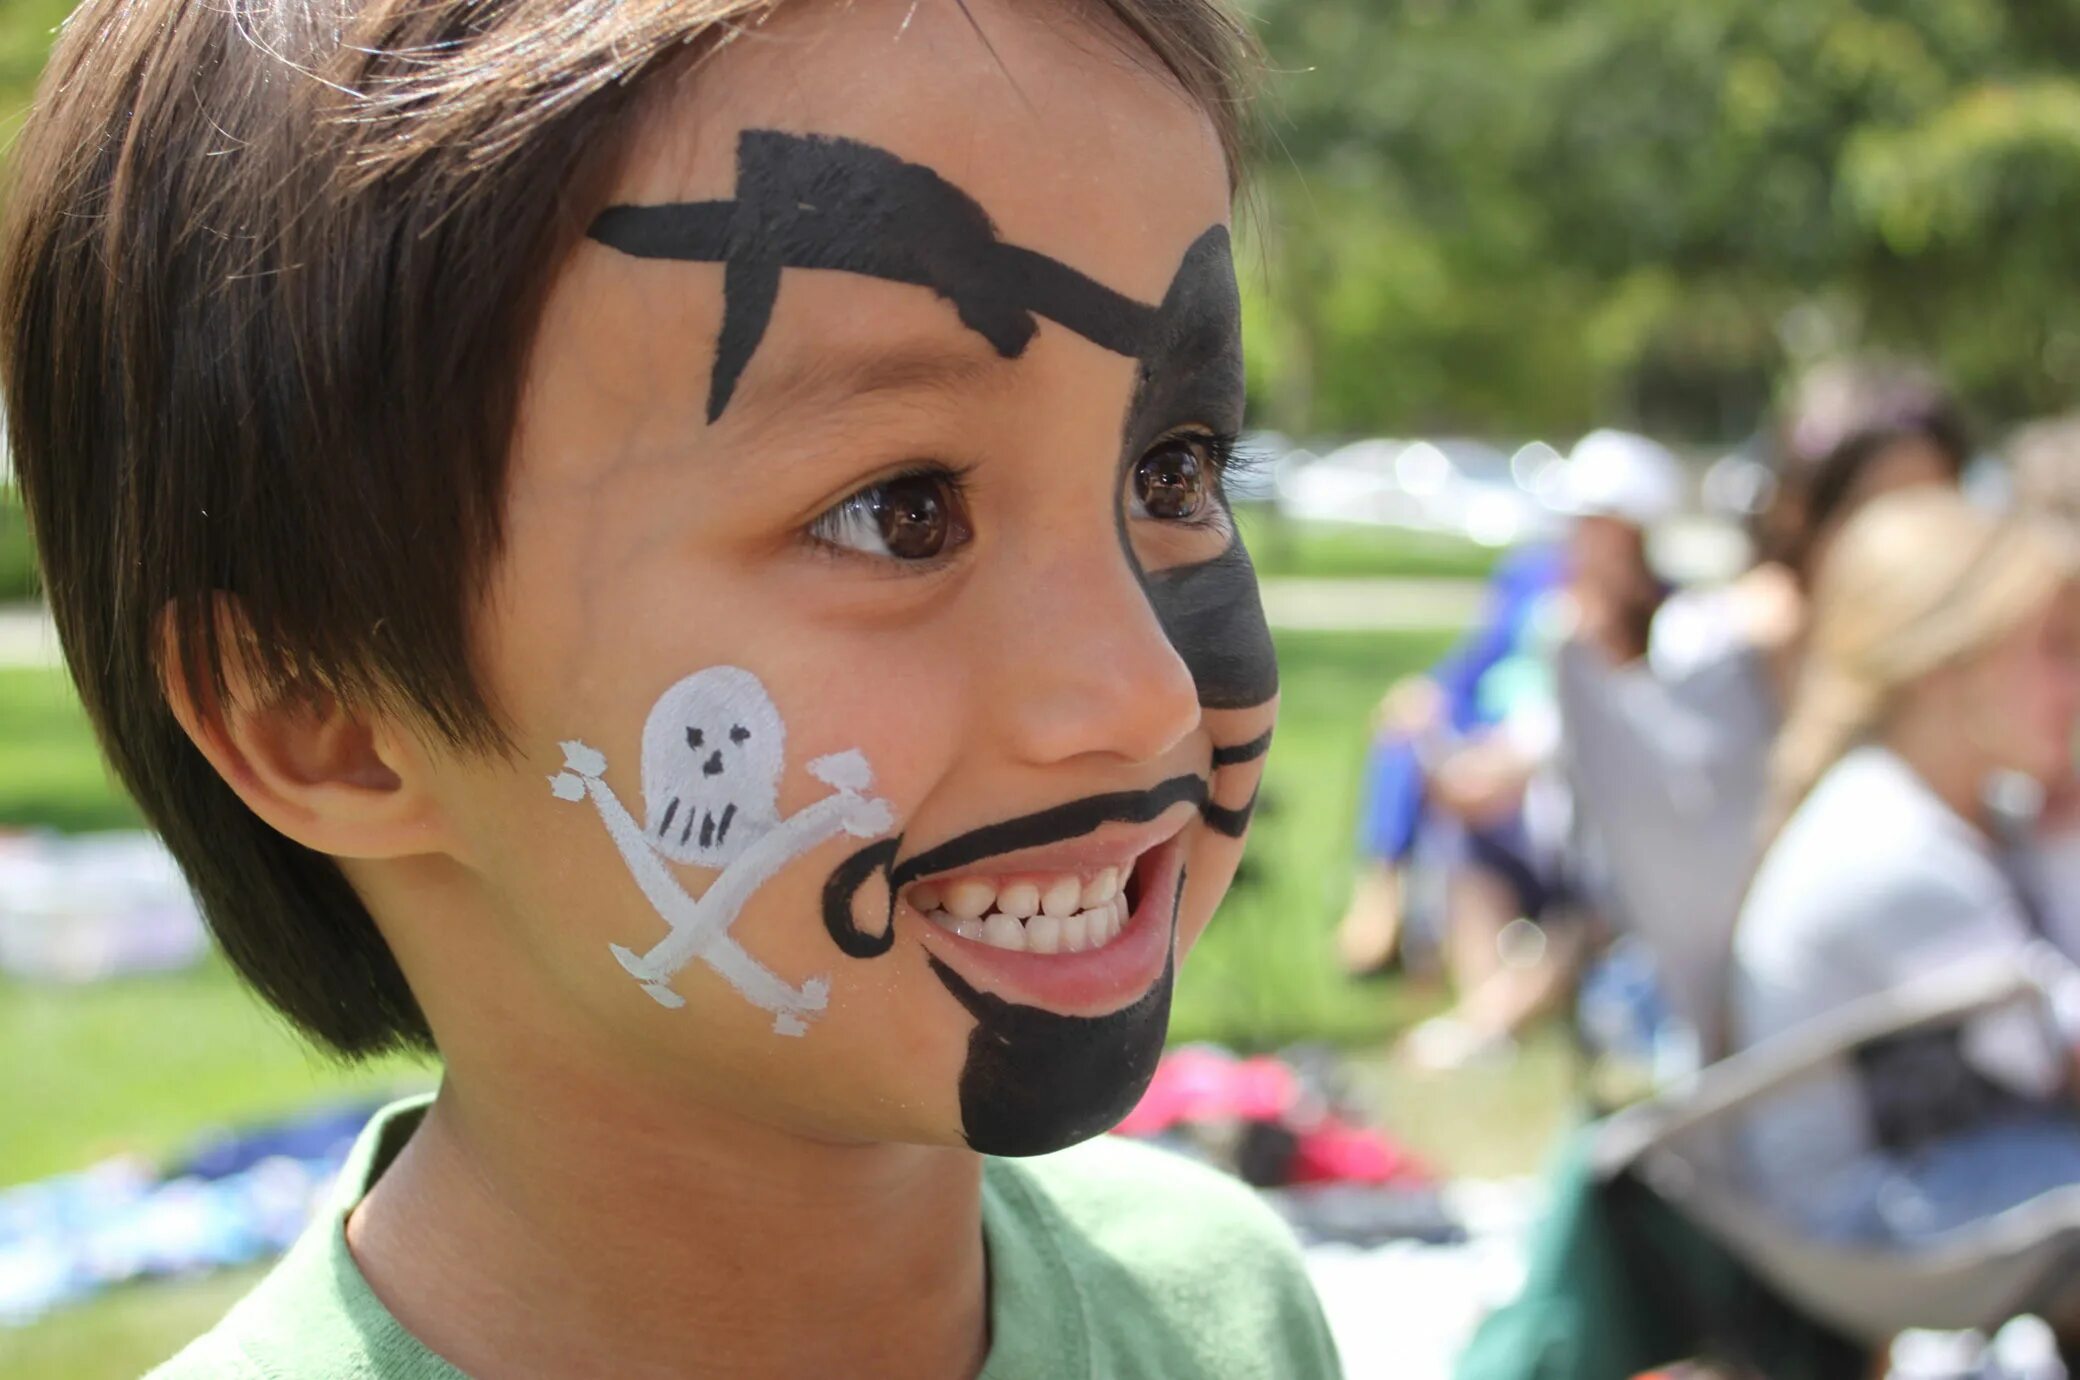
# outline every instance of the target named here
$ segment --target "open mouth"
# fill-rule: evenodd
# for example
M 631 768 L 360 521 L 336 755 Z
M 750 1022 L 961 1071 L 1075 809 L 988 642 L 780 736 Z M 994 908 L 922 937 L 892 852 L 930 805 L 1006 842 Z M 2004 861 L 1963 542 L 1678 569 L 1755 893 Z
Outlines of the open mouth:
M 969 874 L 933 878 L 910 885 L 904 899 L 927 919 L 962 938 L 1000 949 L 1040 954 L 1079 953 L 1103 948 L 1119 937 L 1139 901 L 1138 868 L 1132 862 L 1076 871 Z
M 1169 948 L 1170 920 L 1181 891 L 1185 831 L 1203 812 L 1209 791 L 1205 778 L 1184 774 L 1145 789 L 1094 795 L 970 830 L 899 861 L 902 836 L 870 843 L 837 867 L 824 887 L 824 927 L 841 950 L 856 958 L 876 958 L 894 945 L 899 914 L 923 923 L 926 946 L 943 937 L 945 954 L 962 953 L 1051 988 L 1079 985 L 1073 975 L 1132 978 L 1147 959 L 1159 967 Z M 887 923 L 876 933 L 861 929 L 853 913 L 860 887 L 879 872 L 889 882 Z M 1146 913 L 1162 911 L 1162 924 L 1143 923 Z

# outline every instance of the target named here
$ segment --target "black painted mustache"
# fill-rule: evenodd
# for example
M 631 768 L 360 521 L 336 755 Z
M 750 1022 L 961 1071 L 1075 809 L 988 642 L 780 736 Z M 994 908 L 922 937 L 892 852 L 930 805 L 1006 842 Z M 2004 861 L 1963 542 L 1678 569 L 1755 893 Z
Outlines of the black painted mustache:
M 1107 823 L 1148 823 L 1183 801 L 1194 805 L 1210 828 L 1230 838 L 1241 838 L 1256 803 L 1256 793 L 1240 808 L 1223 807 L 1211 800 L 1209 779 L 1195 774 L 1173 777 L 1145 790 L 1102 793 L 981 827 L 897 862 L 903 836 L 879 840 L 857 851 L 834 869 L 824 888 L 823 909 L 826 931 L 842 952 L 853 958 L 873 958 L 885 953 L 893 946 L 895 894 L 917 878 L 967 866 L 994 856 L 1085 836 Z M 888 877 L 888 914 L 880 935 L 866 934 L 853 920 L 853 902 L 860 888 L 878 871 Z M 1215 750 L 1215 765 L 1230 765 L 1264 755 L 1272 736 L 1269 730 L 1248 743 Z

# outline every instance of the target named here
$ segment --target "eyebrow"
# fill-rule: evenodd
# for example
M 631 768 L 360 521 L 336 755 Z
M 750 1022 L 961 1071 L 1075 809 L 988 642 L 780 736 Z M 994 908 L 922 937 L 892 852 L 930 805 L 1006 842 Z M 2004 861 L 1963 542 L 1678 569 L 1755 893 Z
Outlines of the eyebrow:
M 937 342 L 918 342 L 881 348 L 807 349 L 792 357 L 768 358 L 770 368 L 747 373 L 732 411 L 740 409 L 753 424 L 770 415 L 890 396 L 950 395 L 998 385 L 1008 378 L 1006 361 L 985 350 Z

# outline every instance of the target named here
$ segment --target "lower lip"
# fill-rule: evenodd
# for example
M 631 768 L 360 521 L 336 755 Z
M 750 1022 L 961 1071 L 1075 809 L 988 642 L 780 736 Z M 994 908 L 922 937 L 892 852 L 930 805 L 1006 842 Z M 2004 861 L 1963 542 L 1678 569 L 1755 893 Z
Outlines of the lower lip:
M 1097 950 L 1046 955 L 1000 948 L 961 937 L 933 922 L 920 919 L 926 949 L 957 970 L 975 987 L 1012 1001 L 1070 1015 L 1093 1016 L 1108 1014 L 1135 1002 L 1162 973 L 1170 955 L 1183 849 L 1181 834 L 1147 853 L 1136 868 L 1139 894 L 1136 907 L 1115 940 Z

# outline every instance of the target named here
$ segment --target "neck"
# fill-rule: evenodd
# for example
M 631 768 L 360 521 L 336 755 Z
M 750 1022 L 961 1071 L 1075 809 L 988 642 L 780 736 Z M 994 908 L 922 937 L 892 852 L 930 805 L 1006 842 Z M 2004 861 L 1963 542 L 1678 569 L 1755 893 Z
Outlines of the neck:
M 1884 737 L 1884 742 L 1951 811 L 1983 833 L 1992 834 L 1992 819 L 1984 796 L 1990 769 L 1955 723 L 1940 723 L 1921 715 L 1903 715 Z
M 512 1089 L 453 1070 L 425 1121 L 348 1221 L 348 1245 L 375 1293 L 408 1330 L 452 1364 L 485 1380 L 582 1374 L 681 1376 L 696 1356 L 700 1375 L 871 1374 L 963 1378 L 977 1373 L 987 1352 L 987 1292 L 980 1220 L 980 1159 L 964 1149 L 830 1145 L 707 1111 L 650 1106 L 628 1088 L 574 1096 L 569 1087 Z

